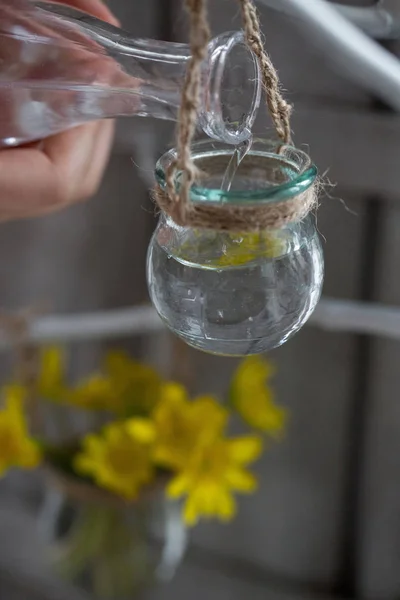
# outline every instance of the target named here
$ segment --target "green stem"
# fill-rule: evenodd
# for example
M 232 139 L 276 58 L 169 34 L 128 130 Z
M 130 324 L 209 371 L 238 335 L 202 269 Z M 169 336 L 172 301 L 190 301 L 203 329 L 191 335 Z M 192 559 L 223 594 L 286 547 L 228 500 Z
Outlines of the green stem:
M 57 562 L 60 570 L 64 576 L 70 579 L 74 579 L 80 576 L 84 572 L 87 567 L 88 563 L 96 553 L 98 548 L 102 543 L 105 534 L 106 534 L 103 509 L 93 506 L 87 506 L 82 512 L 73 530 L 69 535 L 67 540 L 61 546 L 61 555 Z
M 83 510 L 73 530 L 69 535 L 63 546 L 61 556 L 58 564 L 64 575 L 71 579 L 79 578 L 86 572 L 90 575 L 93 591 L 98 598 L 118 599 L 131 598 L 143 584 L 149 581 L 151 574 L 151 564 L 148 551 L 147 526 L 147 510 L 130 515 L 132 519 L 127 521 L 127 514 L 123 511 L 107 507 L 90 505 Z

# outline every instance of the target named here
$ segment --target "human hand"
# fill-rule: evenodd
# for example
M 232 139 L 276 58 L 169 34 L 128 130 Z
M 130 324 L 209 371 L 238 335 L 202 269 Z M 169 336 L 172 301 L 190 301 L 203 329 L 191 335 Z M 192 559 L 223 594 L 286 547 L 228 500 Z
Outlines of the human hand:
M 114 127 L 112 121 L 100 121 L 81 126 L 23 147 L 0 150 L 0 221 L 37 216 L 60 209 L 92 196 L 98 189 L 109 157 Z M 114 24 L 118 24 L 106 6 L 99 0 L 64 0 L 65 3 L 85 11 Z M 8 12 L 18 10 L 27 6 L 23 0 L 4 0 L 0 9 L 0 23 L 3 27 Z M 104 73 L 107 62 L 97 65 L 94 57 L 90 55 L 90 68 L 97 73 Z M 89 54 L 83 49 L 80 57 L 82 65 L 87 68 L 89 64 Z M 0 49 L 2 56 L 10 50 L 11 43 Z M 22 9 L 19 14 L 24 18 Z

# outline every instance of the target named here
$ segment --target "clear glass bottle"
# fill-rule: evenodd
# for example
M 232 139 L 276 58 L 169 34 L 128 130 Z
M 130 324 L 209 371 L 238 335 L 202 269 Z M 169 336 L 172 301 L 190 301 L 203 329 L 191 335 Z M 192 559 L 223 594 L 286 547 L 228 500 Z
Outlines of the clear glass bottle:
M 163 119 L 176 120 L 180 101 L 181 90 L 190 54 L 189 45 L 142 39 L 133 39 L 125 32 L 68 6 L 47 2 L 28 2 L 24 0 L 5 0 L 0 7 L 0 145 L 11 146 L 36 140 L 91 120 L 119 116 L 148 116 Z M 260 104 L 261 88 L 258 65 L 255 57 L 245 44 L 243 32 L 221 34 L 210 43 L 208 60 L 204 63 L 202 104 L 199 116 L 199 125 L 208 136 L 230 143 L 237 143 L 248 138 Z
M 283 344 L 304 325 L 313 311 L 320 297 L 323 280 L 323 255 L 313 217 L 309 216 L 304 221 L 291 223 L 280 229 L 262 231 L 258 233 L 231 233 L 177 226 L 167 215 L 162 215 L 149 247 L 147 274 L 151 299 L 160 316 L 169 328 L 191 346 L 210 353 L 235 356 L 261 353 Z M 250 151 L 240 164 L 229 192 L 220 188 L 234 150 L 226 144 L 210 141 L 193 144 L 194 163 L 205 173 L 200 186 L 192 186 L 191 201 L 198 203 L 227 203 L 244 204 L 264 202 L 281 202 L 294 197 L 311 186 L 315 181 L 318 172 L 306 153 L 294 148 L 256 139 Z M 156 174 L 160 187 L 165 187 L 165 172 L 175 155 L 174 149 L 163 156 L 157 164 Z M 207 177 L 207 164 L 213 165 L 213 175 Z
M 188 534 L 181 517 L 181 506 L 166 499 L 162 484 L 144 491 L 138 499 L 129 503 L 86 482 L 81 482 L 63 473 L 51 471 L 40 512 L 37 520 L 40 538 L 47 555 L 49 575 L 60 585 L 69 584 L 70 590 L 79 596 L 90 594 L 90 598 L 113 600 L 132 600 L 143 597 L 143 593 L 153 586 L 169 582 L 174 576 L 184 558 L 188 541 Z

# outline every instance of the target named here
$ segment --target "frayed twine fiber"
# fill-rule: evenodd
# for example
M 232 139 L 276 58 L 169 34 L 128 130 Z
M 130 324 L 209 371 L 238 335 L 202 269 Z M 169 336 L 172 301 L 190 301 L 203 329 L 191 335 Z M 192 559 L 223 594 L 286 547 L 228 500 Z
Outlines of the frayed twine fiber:
M 180 109 L 178 117 L 177 144 L 177 157 L 167 169 L 165 190 L 157 185 L 154 191 L 154 198 L 160 209 L 169 215 L 177 225 L 213 229 L 221 231 L 256 231 L 268 228 L 279 228 L 290 222 L 300 221 L 317 205 L 318 183 L 297 196 L 279 203 L 263 203 L 246 206 L 193 204 L 190 199 L 191 186 L 200 178 L 200 173 L 193 161 L 191 153 L 191 146 L 195 131 L 201 99 L 201 73 L 203 61 L 207 58 L 210 33 L 207 10 L 207 0 L 185 0 L 185 6 L 189 14 L 191 55 L 184 84 Z M 292 108 L 281 95 L 279 78 L 270 58 L 264 48 L 258 15 L 252 0 L 239 0 L 247 44 L 257 58 L 261 72 L 268 110 L 271 116 L 278 136 L 284 144 L 291 144 L 290 116 Z M 179 194 L 176 189 L 176 173 L 181 172 Z

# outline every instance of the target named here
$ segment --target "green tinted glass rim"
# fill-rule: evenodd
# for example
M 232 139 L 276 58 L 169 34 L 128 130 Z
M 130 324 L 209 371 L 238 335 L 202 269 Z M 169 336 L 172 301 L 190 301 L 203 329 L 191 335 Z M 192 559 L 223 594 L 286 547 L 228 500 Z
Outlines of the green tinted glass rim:
M 284 146 L 280 143 L 267 140 L 255 139 L 257 146 L 264 145 L 265 149 L 250 151 L 248 155 L 274 159 L 282 163 L 283 157 L 287 167 L 292 167 L 298 173 L 287 182 L 258 190 L 244 191 L 226 191 L 219 189 L 208 188 L 195 184 L 191 188 L 190 200 L 195 204 L 203 204 L 247 205 L 266 203 L 278 203 L 292 198 L 304 192 L 314 184 L 318 175 L 318 170 L 306 153 L 292 146 Z M 215 148 L 215 142 L 204 141 L 193 144 L 192 154 L 194 161 L 201 159 L 208 159 L 212 157 L 225 156 L 233 151 L 233 146 L 227 146 L 221 149 Z M 176 157 L 176 150 L 174 149 L 164 154 L 157 163 L 155 173 L 157 182 L 163 190 L 166 186 L 165 171 Z M 179 173 L 177 171 L 176 180 L 176 191 L 179 192 Z M 304 160 L 305 166 L 302 167 L 294 157 Z M 278 149 L 285 149 L 286 155 L 278 153 Z M 293 157 L 289 159 L 287 154 L 293 153 Z

